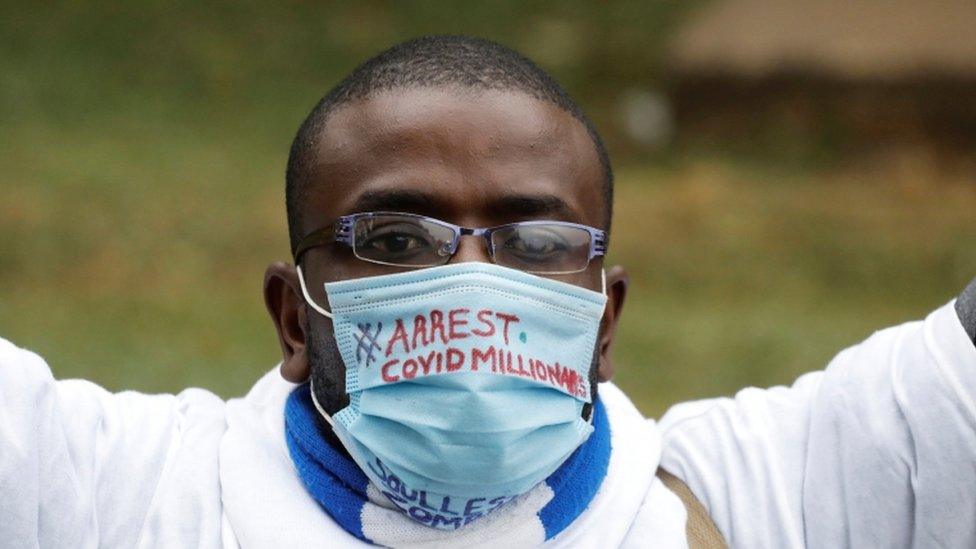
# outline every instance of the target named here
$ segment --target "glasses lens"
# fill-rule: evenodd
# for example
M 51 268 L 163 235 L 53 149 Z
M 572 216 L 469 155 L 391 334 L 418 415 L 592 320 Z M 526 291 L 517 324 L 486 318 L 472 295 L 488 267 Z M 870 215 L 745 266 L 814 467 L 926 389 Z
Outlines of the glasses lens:
M 533 273 L 546 273 L 553 274 L 578 272 L 584 270 L 589 263 L 590 234 L 587 230 L 577 227 L 558 224 L 525 224 L 501 228 L 492 234 L 495 262 L 501 265 Z
M 450 259 L 449 250 L 454 234 L 452 229 L 426 219 L 407 216 L 381 214 L 358 219 L 355 224 L 354 243 L 354 254 L 362 260 L 389 265 L 418 267 L 442 265 Z

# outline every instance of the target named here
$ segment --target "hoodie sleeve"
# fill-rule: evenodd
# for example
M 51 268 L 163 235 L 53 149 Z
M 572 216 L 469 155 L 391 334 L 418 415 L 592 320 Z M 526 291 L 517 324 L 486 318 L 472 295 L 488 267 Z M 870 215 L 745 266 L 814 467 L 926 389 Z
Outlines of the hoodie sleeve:
M 683 479 L 700 498 L 731 546 L 976 547 L 976 349 L 951 302 L 919 321 L 879 331 L 865 341 L 840 353 L 824 371 L 804 375 L 791 388 L 745 389 L 732 398 L 676 406 L 663 418 L 664 444 L 663 467 Z
M 39 356 L 0 338 L 0 523 L 0 543 L 6 547 L 133 547 L 147 544 L 146 536 L 162 531 L 156 526 L 161 510 L 165 515 L 173 497 L 168 479 L 185 469 L 187 442 L 199 437 L 193 418 L 200 415 L 189 403 L 195 399 L 211 402 L 211 411 L 217 411 L 217 397 L 191 393 L 178 395 L 146 395 L 130 392 L 113 394 L 90 382 L 79 380 L 55 381 L 47 364 Z M 219 491 L 206 485 L 206 479 L 193 479 L 215 499 L 219 499 Z M 211 423 L 222 428 L 223 419 L 210 412 Z M 214 458 L 212 477 L 216 485 L 216 448 L 210 448 Z M 196 499 L 191 497 L 184 502 L 192 509 Z M 219 536 L 219 516 L 215 520 Z

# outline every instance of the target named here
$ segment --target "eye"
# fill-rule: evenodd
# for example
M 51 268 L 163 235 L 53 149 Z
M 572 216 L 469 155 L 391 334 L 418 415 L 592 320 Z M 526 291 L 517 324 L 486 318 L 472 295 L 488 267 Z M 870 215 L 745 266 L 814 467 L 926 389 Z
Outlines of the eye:
M 532 229 L 524 229 L 517 231 L 502 243 L 506 250 L 521 257 L 539 260 L 548 258 L 566 251 L 568 248 L 567 244 L 561 236 L 554 231 L 543 228 L 536 228 Z
M 360 249 L 370 250 L 374 252 L 394 256 L 415 253 L 429 249 L 431 245 L 430 236 L 421 227 L 403 224 L 392 224 L 373 228 L 357 239 L 357 244 Z

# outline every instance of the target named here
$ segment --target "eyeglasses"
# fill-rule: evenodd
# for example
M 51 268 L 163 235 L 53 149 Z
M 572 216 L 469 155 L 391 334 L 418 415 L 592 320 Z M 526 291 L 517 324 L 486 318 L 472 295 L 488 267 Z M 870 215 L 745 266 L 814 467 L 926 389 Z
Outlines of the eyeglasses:
M 358 259 L 376 264 L 418 268 L 445 265 L 457 250 L 461 235 L 480 236 L 484 238 L 490 258 L 497 264 L 535 274 L 569 274 L 584 271 L 592 258 L 605 255 L 607 242 L 605 231 L 584 225 L 567 222 L 542 220 L 519 222 L 487 228 L 466 228 L 422 215 L 391 212 L 366 212 L 339 217 L 335 223 L 310 233 L 298 245 L 294 251 L 296 265 L 306 250 L 335 242 L 350 247 Z

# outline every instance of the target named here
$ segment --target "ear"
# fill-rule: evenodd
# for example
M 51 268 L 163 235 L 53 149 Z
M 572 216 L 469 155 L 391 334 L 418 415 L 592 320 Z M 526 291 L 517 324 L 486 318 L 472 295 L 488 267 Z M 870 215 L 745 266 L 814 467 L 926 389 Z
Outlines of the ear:
M 629 284 L 629 277 L 625 269 L 620 266 L 614 266 L 607 271 L 607 302 L 600 328 L 599 344 L 599 356 L 598 379 L 601 382 L 609 381 L 614 375 L 614 367 L 612 357 L 612 346 L 615 339 L 618 324 Z
M 265 304 L 275 326 L 282 351 L 283 360 L 280 369 L 282 376 L 289 381 L 298 383 L 306 380 L 309 375 L 309 368 L 306 343 L 306 310 L 295 267 L 282 262 L 274 262 L 267 267 L 264 279 L 264 294 Z

